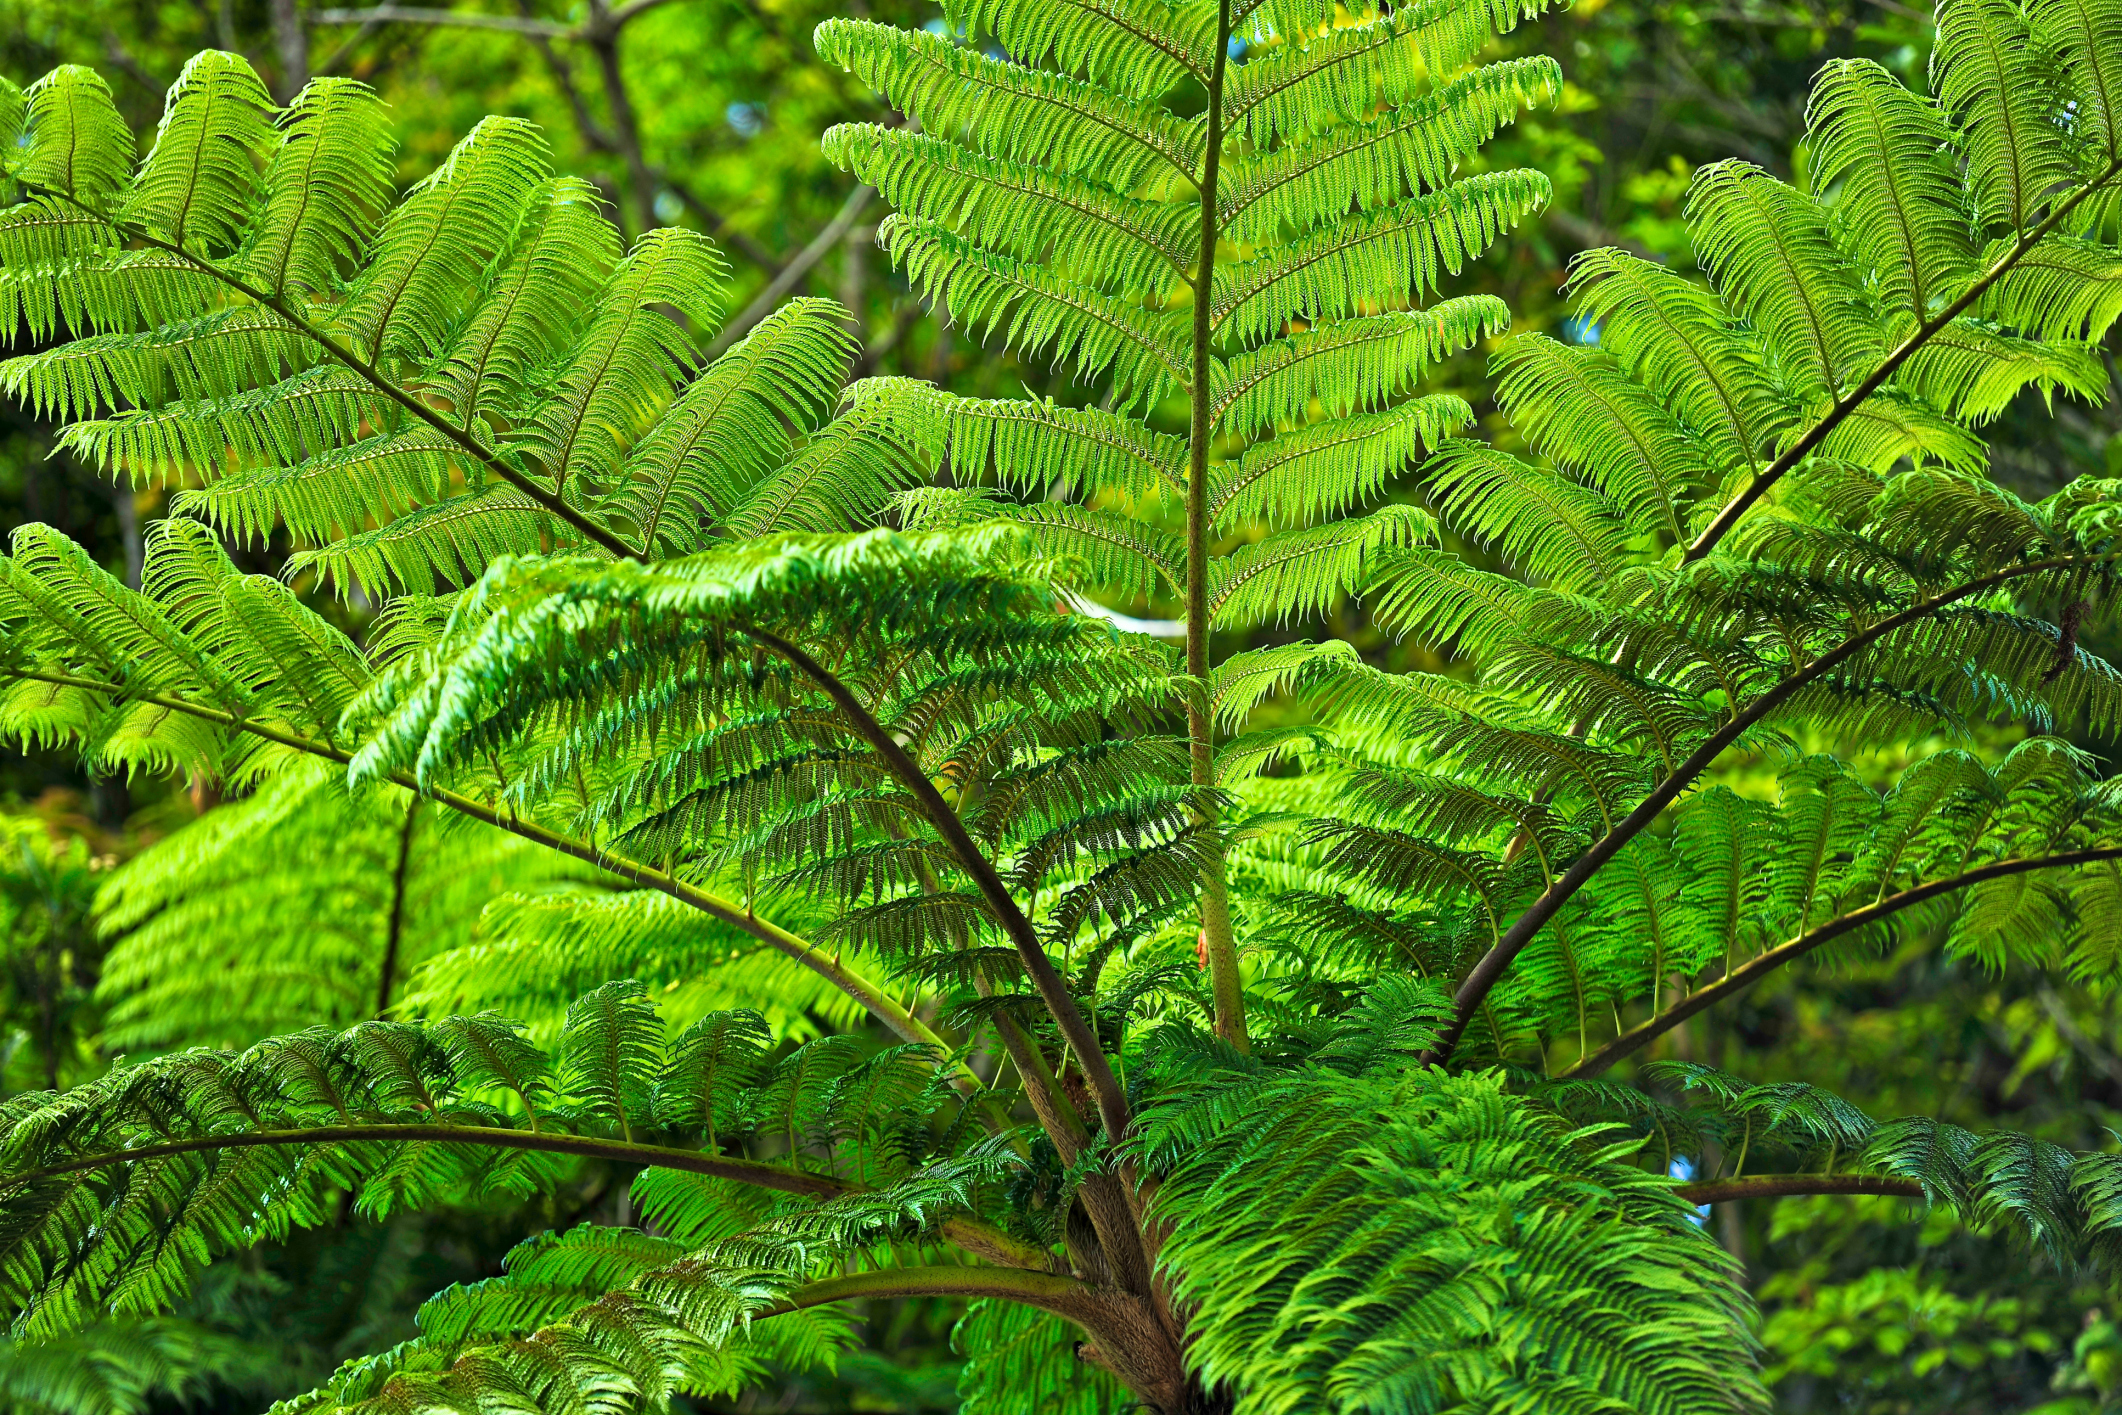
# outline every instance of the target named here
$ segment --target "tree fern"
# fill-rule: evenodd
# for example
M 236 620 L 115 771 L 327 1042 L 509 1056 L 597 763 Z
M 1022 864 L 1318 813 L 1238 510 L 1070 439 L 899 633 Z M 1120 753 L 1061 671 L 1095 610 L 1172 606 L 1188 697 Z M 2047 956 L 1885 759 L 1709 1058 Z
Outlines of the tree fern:
M 208 1259 L 339 1215 L 542 1190 L 576 1161 L 630 1168 L 643 1231 L 598 1226 L 532 1239 L 491 1282 L 438 1295 L 412 1343 L 356 1361 L 298 1406 L 635 1406 L 730 1389 L 765 1361 L 829 1361 L 843 1330 L 813 1309 L 849 1299 L 932 1295 L 990 1302 L 964 1330 L 973 1407 L 1016 1379 L 1027 1398 L 1191 1411 L 1576 1403 L 1692 1412 L 1758 1407 L 1744 1300 L 1688 1204 L 1809 1192 L 1905 1195 L 2100 1265 L 2115 1257 L 2115 1166 L 2016 1135 L 1889 1120 L 1814 1088 L 1661 1065 L 1597 1076 L 1683 1019 L 1808 954 L 1929 938 L 1986 966 L 2111 972 L 2117 792 L 2060 734 L 2122 721 L 2122 678 L 2084 642 L 2109 613 L 2118 488 L 2091 480 L 2031 503 L 1986 481 L 1981 427 L 2023 390 L 2097 397 L 2089 359 L 2115 314 L 2103 18 L 1985 6 L 1943 13 L 1936 103 L 1847 65 L 1822 76 L 1815 191 L 1728 166 L 1701 177 L 1688 217 L 1706 282 L 1615 252 L 1580 267 L 1586 348 L 1529 338 L 1500 351 L 1496 398 L 1540 461 L 1449 440 L 1468 405 L 1420 387 L 1425 367 L 1503 329 L 1495 301 L 1420 301 L 1545 194 L 1537 174 L 1479 171 L 1478 145 L 1556 78 L 1546 61 L 1472 62 L 1520 10 L 1439 4 L 1375 13 L 1007 3 L 954 9 L 946 35 L 831 21 L 819 43 L 919 123 L 838 130 L 828 146 L 903 207 L 879 238 L 952 314 L 1111 387 L 1106 407 L 952 399 L 892 382 L 838 388 L 848 351 L 828 309 L 796 305 L 706 368 L 693 335 L 715 317 L 714 256 L 697 238 L 654 232 L 623 257 L 522 125 L 491 119 L 400 201 L 349 151 L 380 128 L 359 89 L 331 84 L 276 118 L 231 59 L 198 61 L 157 141 L 231 161 L 193 187 L 127 170 L 92 79 L 68 70 L 32 94 L 0 249 L 21 322 L 65 341 L 8 366 L 25 400 L 73 421 L 69 445 L 137 474 L 199 479 L 130 590 L 55 531 L 25 526 L 0 569 L 7 731 L 115 770 L 193 775 L 255 793 L 194 840 L 222 874 L 161 894 L 150 865 L 112 887 L 114 904 L 208 918 L 244 824 L 324 762 L 347 773 L 333 809 L 461 819 L 456 847 L 512 860 L 468 940 L 430 939 L 386 1019 L 155 1058 L 0 1108 L 0 1277 L 32 1340 L 169 1308 Z M 1345 644 L 1273 644 L 1210 663 L 1208 630 L 1315 616 L 1359 589 L 1373 618 L 1451 656 L 1452 673 L 1387 673 Z M 391 601 L 357 644 L 280 582 L 238 573 L 217 529 L 296 539 L 295 571 Z M 1185 604 L 1184 655 L 1069 605 L 1117 589 Z M 1834 757 L 1854 745 L 1922 748 L 1883 790 Z M 1933 745 L 1985 721 L 2031 729 L 2001 757 Z M 1378 504 L 1422 447 L 1429 505 Z M 1676 1186 L 1669 1166 L 1715 1147 L 1728 1169 Z M 1439 547 L 1439 525 L 1494 551 L 1481 565 Z M 288 172 L 336 161 L 312 207 Z

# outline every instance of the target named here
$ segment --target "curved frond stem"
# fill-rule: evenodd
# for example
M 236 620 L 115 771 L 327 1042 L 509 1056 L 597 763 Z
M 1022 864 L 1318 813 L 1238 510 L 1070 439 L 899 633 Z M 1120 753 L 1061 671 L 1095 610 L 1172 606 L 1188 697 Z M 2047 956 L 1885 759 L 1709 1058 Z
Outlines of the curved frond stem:
M 1973 580 L 1923 600 L 1859 632 L 1764 693 L 1715 732 L 1582 855 L 1522 913 L 1469 972 L 1454 995 L 1454 1016 L 1424 1056 L 1425 1063 L 1436 1063 L 1449 1056 L 1470 1021 L 1500 977 L 1543 926 L 1633 838 L 1644 830 L 1735 742 L 1794 695 L 1830 673 L 1874 643 L 1949 606 L 2018 579 L 2052 571 L 2114 563 L 2122 559 L 2122 550 L 2094 555 L 2064 556 L 2018 565 Z
M 382 778 L 452 810 L 675 899 L 751 935 L 814 972 L 859 1004 L 902 1040 L 936 1048 L 939 1054 L 949 1055 L 953 1048 L 880 985 L 805 939 L 759 916 L 736 902 L 682 880 L 669 873 L 548 828 L 459 793 L 420 783 L 412 773 L 399 771 Z M 337 747 L 177 697 L 136 692 L 108 682 L 13 667 L 0 668 L 0 676 L 30 679 L 146 702 L 255 736 L 280 746 L 345 765 L 353 755 Z M 956 1064 L 951 1084 L 964 1095 L 982 1088 L 977 1076 L 961 1061 Z
M 298 313 L 285 299 L 252 285 L 181 246 L 155 237 L 134 223 L 103 215 L 70 195 L 18 180 L 25 190 L 64 201 L 129 233 L 151 246 L 179 257 L 207 276 L 280 316 L 334 359 L 364 379 L 378 391 L 450 440 L 459 449 L 595 544 L 621 560 L 639 559 L 637 552 L 618 537 L 478 444 L 477 439 L 401 388 L 343 342 Z
M 1190 454 L 1186 501 L 1185 651 L 1188 675 L 1204 684 L 1209 678 L 1210 637 L 1212 630 L 1210 539 L 1212 489 L 1207 465 L 1217 416 L 1211 383 L 1216 249 L 1221 227 L 1218 217 L 1218 187 L 1225 130 L 1225 90 L 1232 17 L 1230 0 L 1220 0 L 1212 71 L 1209 77 L 1205 160 L 1198 189 L 1201 218 L 1191 337 Z M 1241 1051 L 1250 1049 L 1223 855 L 1214 849 L 1202 865 L 1200 923 L 1210 975 L 1216 1035 Z M 1198 695 L 1188 702 L 1190 770 L 1193 785 L 1213 788 L 1215 781 L 1213 725 L 1208 702 Z M 1213 806 L 1200 806 L 1203 826 L 1214 826 Z
M 571 1135 L 553 1131 L 441 1124 L 344 1124 L 291 1130 L 244 1131 L 183 1138 L 100 1153 L 5 1178 L 8 1185 L 20 1186 L 57 1176 L 131 1164 L 181 1154 L 255 1147 L 279 1147 L 353 1143 L 444 1143 L 553 1153 L 702 1175 L 794 1195 L 831 1199 L 864 1191 L 864 1187 L 828 1175 L 807 1173 L 763 1162 L 592 1136 Z M 1046 1275 L 1049 1255 L 978 1220 L 960 1217 L 946 1220 L 938 1227 L 946 1238 L 981 1258 Z
M 820 687 L 914 798 L 970 876 L 1009 937 L 1048 1010 L 1077 1059 L 1092 1090 L 1107 1135 L 1114 1140 L 1127 1136 L 1131 1123 L 1129 1107 L 1108 1060 L 1030 924 L 987 856 L 980 849 L 925 772 L 843 682 L 798 646 L 766 630 L 747 626 L 741 631 L 780 656 Z
M 1794 468 L 1873 395 L 1914 355 L 1923 349 L 2058 228 L 2071 212 L 2122 175 L 2122 158 L 2117 158 L 2099 175 L 2081 184 L 2037 225 L 2024 233 L 1949 305 L 1922 324 L 1896 347 L 1858 386 L 1836 401 L 1806 432 L 1758 472 L 1747 485 L 1688 546 L 1682 563 L 1694 562 L 1706 556 L 1773 485 Z
M 1567 1080 L 1594 1077 L 1688 1018 L 1741 991 L 1781 967 L 1842 936 L 1882 920 L 1906 908 L 1988 881 L 2040 870 L 2066 868 L 2122 858 L 2122 847 L 2103 847 L 2000 862 L 1901 891 L 1846 914 L 1772 948 L 1630 1030 L 1559 1075 Z
M 1705 1181 L 1676 1186 L 1674 1192 L 1691 1203 L 1706 1204 L 1751 1198 L 1774 1198 L 1820 1195 L 1866 1195 L 1920 1199 L 1924 1197 L 1922 1186 L 1917 1181 L 1880 1176 L 1844 1174 L 1781 1174 Z
M 921 1297 L 959 1297 L 992 1298 L 1015 1302 L 1073 1320 L 1092 1315 L 1100 1304 L 1100 1294 L 1091 1284 L 1060 1274 L 1011 1268 L 928 1266 L 908 1268 L 884 1268 L 834 1277 L 805 1285 L 762 1316 L 854 1299 Z

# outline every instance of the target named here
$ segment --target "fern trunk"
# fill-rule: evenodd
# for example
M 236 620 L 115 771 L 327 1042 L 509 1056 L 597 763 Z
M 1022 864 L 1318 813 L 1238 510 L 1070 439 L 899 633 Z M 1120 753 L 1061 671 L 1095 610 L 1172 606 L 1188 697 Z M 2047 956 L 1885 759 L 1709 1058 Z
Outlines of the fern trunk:
M 1231 0 L 1219 0 L 1212 72 L 1207 86 L 1206 147 L 1199 186 L 1200 232 L 1191 327 L 1189 470 L 1186 492 L 1186 669 L 1190 677 L 1204 686 L 1209 680 L 1212 624 L 1209 606 L 1210 521 L 1208 510 L 1210 452 L 1216 433 L 1210 382 L 1214 350 L 1213 301 L 1216 250 L 1222 232 L 1216 209 L 1225 127 L 1225 85 L 1231 29 Z M 1200 918 L 1203 953 L 1211 976 L 1216 1034 L 1243 1050 L 1249 1048 L 1236 943 L 1230 914 L 1224 850 L 1212 848 L 1201 874 Z M 1192 784 L 1211 791 L 1216 783 L 1213 724 L 1204 695 L 1196 694 L 1188 709 Z M 1214 804 L 1202 806 L 1203 825 L 1213 831 L 1219 824 Z

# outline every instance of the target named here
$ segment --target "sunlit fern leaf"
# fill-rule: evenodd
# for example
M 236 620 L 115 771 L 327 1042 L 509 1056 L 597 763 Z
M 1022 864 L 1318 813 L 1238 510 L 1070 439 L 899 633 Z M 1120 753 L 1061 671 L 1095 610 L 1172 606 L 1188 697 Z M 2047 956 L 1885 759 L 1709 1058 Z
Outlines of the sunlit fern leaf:
M 1509 560 L 1567 591 L 1602 584 L 1616 572 L 1628 541 L 1628 529 L 1613 516 L 1605 499 L 1552 472 L 1545 471 L 1486 445 L 1457 441 L 1447 446 L 1427 464 L 1441 512 L 1454 524 L 1487 541 L 1493 541 Z
M 794 532 L 829 532 L 870 517 L 880 495 L 890 496 L 918 481 L 924 470 L 921 451 L 935 442 L 936 397 L 927 385 L 903 378 L 870 378 L 848 387 L 838 416 L 815 432 L 801 449 L 737 496 L 721 518 L 721 534 L 740 540 Z
M 1473 418 L 1464 401 L 1450 394 L 1408 399 L 1381 413 L 1348 417 L 1304 427 L 1254 445 L 1234 465 L 1226 463 L 1211 495 L 1209 513 L 1219 529 L 1231 529 L 1256 520 L 1296 527 L 1335 520 L 1377 496 L 1382 488 L 1412 465 L 1422 449 L 1438 447 Z
M 511 554 L 536 554 L 549 539 L 565 540 L 546 511 L 529 496 L 502 485 L 419 504 L 390 522 L 294 553 L 288 560 L 291 571 L 318 571 L 343 594 L 355 590 L 376 600 L 405 595 L 431 595 L 473 578 L 482 567 Z
M 1512 341 L 1499 355 L 1498 401 L 1526 424 L 1534 448 L 1576 470 L 1612 502 L 1618 515 L 1636 531 L 1685 539 L 1687 505 L 1700 490 L 1717 482 L 1716 466 L 1647 390 L 1616 371 L 1611 356 L 1592 350 L 1571 349 L 1535 335 Z
M 959 399 L 947 403 L 953 475 L 970 480 L 989 473 L 1003 487 L 1021 494 L 1040 493 L 1068 497 L 1100 488 L 1114 488 L 1131 500 L 1184 489 L 1184 443 L 1127 419 L 1095 409 L 1065 408 L 1045 402 Z
M 1814 142 L 1811 184 L 1816 192 L 1836 191 L 1832 213 L 1851 243 L 1873 255 L 1885 292 L 1902 308 L 1920 317 L 1928 313 L 1933 299 L 1966 279 L 1972 262 L 1958 181 L 1947 149 L 1948 129 L 1941 114 L 1871 60 L 1831 60 L 1815 81 L 1806 120 Z
M 637 977 L 653 989 L 661 1010 L 675 1023 L 742 1002 L 763 1006 L 778 1035 L 807 1035 L 813 1017 L 851 1024 L 853 1004 L 821 979 L 728 926 L 714 922 L 658 893 L 553 891 L 540 893 L 495 893 L 486 899 L 473 936 L 455 946 L 425 951 L 405 983 L 405 1007 L 416 1014 L 505 1007 L 530 1022 L 541 1039 L 557 1034 L 567 1003 L 599 982 L 614 977 Z
M 618 235 L 602 212 L 596 190 L 577 178 L 551 177 L 523 203 L 517 225 L 452 323 L 440 365 L 422 376 L 429 394 L 447 402 L 453 421 L 469 430 L 481 419 L 493 422 L 524 410 L 534 402 L 543 370 L 573 344 L 607 277 L 621 260 Z
M 700 548 L 702 527 L 723 522 L 786 451 L 792 434 L 810 433 L 827 415 L 853 349 L 836 306 L 817 300 L 797 300 L 772 313 L 690 384 L 629 456 L 622 497 L 625 515 L 644 543 L 683 553 Z
M 1656 264 L 1615 250 L 1600 250 L 1582 255 L 1572 268 L 1572 285 L 1585 315 L 1599 322 L 1601 348 L 1611 352 L 1703 439 L 1720 470 L 1751 466 L 1785 416 L 1765 373 L 1749 355 L 1744 336 L 1734 328 L 1720 298 Z
M 525 437 L 563 492 L 573 475 L 593 479 L 616 462 L 624 446 L 662 411 L 675 387 L 694 371 L 699 354 L 686 329 L 663 312 L 666 306 L 695 327 L 712 326 L 720 310 L 726 267 L 708 239 L 678 227 L 646 232 L 618 266 L 597 299 L 588 324 L 569 352 L 553 398 Z
M 1337 683 L 1341 670 L 1361 663 L 1352 647 L 1339 639 L 1320 643 L 1302 642 L 1250 650 L 1227 658 L 1213 670 L 1210 685 L 1210 707 L 1224 726 L 1233 727 L 1244 722 L 1254 707 L 1272 694 L 1295 690 L 1309 683 Z
M 920 122 L 924 131 L 964 143 L 988 155 L 1074 174 L 1091 174 L 1121 190 L 1129 189 L 1157 163 L 1187 169 L 1199 143 L 1198 124 L 1173 117 L 1152 105 L 1077 79 L 990 58 L 940 36 L 858 20 L 834 19 L 818 27 L 813 40 L 821 58 L 845 65 Z
M 1303 231 L 1340 221 L 1352 207 L 1366 211 L 1395 200 L 1405 191 L 1436 191 L 1449 185 L 1454 174 L 1523 106 L 1553 101 L 1561 89 L 1560 67 L 1548 56 L 1530 56 L 1485 66 L 1447 82 L 1377 118 L 1335 127 L 1312 141 L 1288 141 L 1266 153 L 1238 159 L 1227 172 L 1228 186 L 1219 190 L 1219 214 L 1234 239 L 1250 242 L 1288 228 Z
M 797 460 L 780 523 L 839 530 L 870 522 L 942 445 L 858 394 L 850 417 L 824 418 L 852 355 L 843 319 L 815 301 L 768 325 L 688 399 L 721 306 L 722 264 L 711 243 L 693 232 L 649 231 L 625 254 L 591 187 L 552 175 L 546 141 L 522 119 L 486 118 L 401 198 L 393 192 L 393 139 L 374 93 L 350 79 L 318 78 L 280 111 L 242 57 L 209 50 L 191 62 L 171 92 L 153 150 L 135 172 L 131 137 L 95 74 L 64 67 L 33 87 L 20 106 L 26 137 L 6 155 L 14 201 L 0 212 L 0 314 L 44 345 L 0 365 L 0 389 L 63 426 L 61 444 L 110 475 L 177 488 L 185 510 L 246 541 L 291 533 L 290 576 L 318 573 L 339 592 L 377 599 L 460 588 L 499 556 L 594 543 L 609 553 L 644 535 L 648 555 L 696 550 L 739 496 Z M 748 415 L 732 423 L 701 415 L 727 398 L 739 365 Z M 741 466 L 735 487 L 705 485 L 701 457 Z
M 1102 0 L 1052 7 L 1020 6 L 988 0 L 957 0 L 945 9 L 952 27 L 967 32 L 991 30 L 1018 62 L 1032 64 L 1050 62 L 1065 71 L 1085 69 L 1093 80 L 1127 91 L 1156 91 L 1175 82 L 1179 72 L 1201 72 L 1207 63 L 1214 25 L 1213 11 L 1200 0 L 1184 0 L 1175 4 L 1159 0 Z
M 1878 325 L 1863 306 L 1863 291 L 1850 261 L 1831 241 L 1825 213 L 1801 193 L 1747 163 L 1726 162 L 1701 170 L 1690 187 L 1687 214 L 1696 256 L 1735 311 L 1759 330 L 1778 356 L 1782 374 L 1799 396 L 1814 396 L 1843 384 L 1849 371 L 1877 358 L 1881 352 Z
M 1216 623 L 1233 626 L 1322 612 L 1369 581 L 1382 551 L 1424 543 L 1434 535 L 1435 521 L 1419 508 L 1389 504 L 1365 516 L 1283 531 L 1242 549 L 1214 566 L 1209 604 Z
M 1187 363 L 1174 326 L 1133 304 L 1030 263 L 1019 262 L 968 243 L 936 222 L 894 215 L 879 225 L 879 240 L 919 292 L 975 335 L 999 334 L 1028 353 L 1070 367 L 1085 379 L 1112 378 L 1122 407 L 1150 404 L 1183 383 Z
M 1950 0 L 1938 8 L 1939 41 L 1932 55 L 1933 80 L 1941 110 L 1960 123 L 1968 155 L 1970 183 L 1978 219 L 2002 222 L 2020 230 L 2032 225 L 2039 200 L 2054 184 L 2074 176 L 2063 136 L 2049 124 L 2045 106 L 2052 93 L 2042 79 L 2031 33 L 2021 12 L 1992 0 Z
M 246 272 L 263 289 L 277 295 L 322 292 L 360 256 L 378 218 L 388 209 L 392 195 L 392 141 L 383 104 L 364 84 L 340 78 L 306 85 L 281 115 L 279 136 L 264 175 L 265 199 L 243 253 Z
M 415 187 L 389 214 L 375 238 L 366 267 L 351 285 L 338 323 L 365 349 L 377 356 L 399 352 L 422 356 L 439 352 L 454 313 L 447 296 L 503 248 L 549 172 L 547 146 L 535 127 L 522 119 L 489 117 L 480 121 L 452 150 L 441 167 Z
M 900 210 L 957 228 L 987 248 L 1024 261 L 1055 251 L 1062 271 L 1093 286 L 1127 288 L 1151 287 L 1183 272 L 1190 251 L 1183 207 L 1132 199 L 1086 179 L 1040 166 L 991 157 L 923 133 L 860 124 L 829 129 L 821 142 L 828 158 L 858 174 Z
M 1036 544 L 1048 554 L 1065 558 L 1079 568 L 1080 581 L 1131 600 L 1183 583 L 1184 547 L 1154 525 L 1117 511 L 1059 503 L 1037 502 L 1005 509 L 1008 521 L 1029 528 Z
M 607 983 L 579 999 L 569 1010 L 563 1034 L 563 1085 L 587 1100 L 586 1113 L 615 1126 L 623 1138 L 631 1139 L 633 1124 L 647 1121 L 650 1111 L 649 1088 L 643 1080 L 663 1070 L 664 1048 L 661 1022 L 638 981 L 626 980 Z
M 1435 293 L 1446 275 L 1454 274 L 1519 222 L 1544 207 L 1552 192 L 1544 174 L 1512 169 L 1467 177 L 1449 186 L 1378 209 L 1290 245 L 1277 255 L 1219 266 L 1213 309 L 1217 328 L 1229 339 L 1254 341 L 1273 333 L 1294 316 L 1316 321 L 1346 317 L 1377 300 Z
M 1332 417 L 1374 410 L 1408 389 L 1426 367 L 1451 352 L 1508 329 L 1509 313 L 1493 296 L 1475 295 L 1440 302 L 1431 307 L 1333 322 L 1265 344 L 1231 359 L 1228 384 L 1212 405 L 1221 420 L 1238 436 L 1250 437 L 1272 425 L 1303 422 L 1316 398 Z
M 27 104 L 19 146 L 27 151 L 8 165 L 11 177 L 67 195 L 94 209 L 103 209 L 130 178 L 134 148 L 132 134 L 117 110 L 102 76 L 81 65 L 62 65 L 24 91 Z

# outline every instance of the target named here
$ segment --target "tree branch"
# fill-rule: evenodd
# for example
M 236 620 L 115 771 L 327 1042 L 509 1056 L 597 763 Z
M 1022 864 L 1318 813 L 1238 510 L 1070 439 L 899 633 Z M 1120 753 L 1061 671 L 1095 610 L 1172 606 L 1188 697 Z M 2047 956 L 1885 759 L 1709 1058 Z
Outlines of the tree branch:
M 1209 457 L 1216 435 L 1212 381 L 1214 329 L 1213 303 L 1216 256 L 1222 229 L 1218 211 L 1220 167 L 1226 135 L 1225 90 L 1233 18 L 1231 0 L 1220 0 L 1207 94 L 1204 159 L 1197 191 L 1200 214 L 1190 336 L 1188 473 L 1185 492 L 1186 571 L 1183 588 L 1184 647 L 1187 675 L 1203 684 L 1209 680 L 1213 608 L 1210 598 L 1211 531 Z M 1225 858 L 1219 841 L 1204 860 L 1200 873 L 1199 923 L 1202 952 L 1209 970 L 1214 1029 L 1218 1037 L 1242 1052 L 1250 1050 L 1237 948 L 1230 912 Z M 1212 789 L 1216 783 L 1212 716 L 1204 696 L 1190 693 L 1187 707 L 1190 780 L 1195 786 Z M 1219 814 L 1206 798 L 1196 811 L 1201 825 L 1213 835 Z
M 1561 907 L 1632 839 L 1647 827 L 1738 738 L 1803 688 L 1825 676 L 1879 640 L 1946 607 L 2019 578 L 2051 571 L 2113 563 L 2122 558 L 2119 551 L 2090 556 L 2064 556 L 2020 565 L 1982 577 L 1922 601 L 1862 631 L 1763 694 L 1698 747 L 1622 820 L 1614 825 L 1537 898 L 1468 973 L 1454 996 L 1454 1018 L 1422 1059 L 1431 1065 L 1447 1058 L 1472 1017 L 1511 962 Z
M 312 12 L 311 19 L 315 24 L 373 26 L 389 23 L 406 23 L 479 29 L 550 38 L 578 38 L 578 27 L 542 20 L 431 8 L 386 4 L 364 8 L 327 8 Z
M 47 1178 L 175 1155 L 228 1149 L 370 1142 L 405 1143 L 453 1143 L 561 1154 L 705 1175 L 792 1194 L 834 1198 L 859 1188 L 830 1176 L 808 1174 L 760 1162 L 711 1155 L 694 1151 L 549 1131 L 485 1126 L 377 1123 L 324 1126 L 297 1129 L 226 1132 L 147 1144 L 89 1155 L 5 1178 L 7 1183 L 21 1185 Z
M 786 1312 L 839 1301 L 870 1298 L 935 1297 L 995 1298 L 1016 1302 L 1074 1320 L 1094 1315 L 1101 1304 L 1097 1289 L 1077 1279 L 1053 1273 L 1010 1268 L 934 1267 L 886 1268 L 821 1280 L 799 1289 L 772 1311 Z
M 1676 1186 L 1675 1192 L 1690 1202 L 1706 1204 L 1751 1198 L 1775 1198 L 1811 1195 L 1872 1195 L 1918 1199 L 1925 1197 L 1921 1185 L 1911 1180 L 1869 1175 L 1789 1174 L 1710 1180 Z
M 840 242 L 876 193 L 873 187 L 863 183 L 853 190 L 832 219 L 809 244 L 783 266 L 756 298 L 724 326 L 707 348 L 705 356 L 711 359 L 720 354 L 774 309 L 776 305 L 821 260 Z
M 388 1014 L 403 932 L 409 868 L 421 796 L 414 795 L 408 803 L 400 837 L 392 885 L 392 902 L 387 925 L 386 943 L 380 967 L 380 976 L 375 1014 L 380 1019 Z
M 1765 492 L 1799 463 L 1889 379 L 1910 357 L 1917 353 L 2013 268 L 2079 205 L 2122 173 L 2122 158 L 2116 158 L 2101 175 L 2086 182 L 2037 226 L 2026 233 L 1955 301 L 1912 333 L 1856 388 L 1835 403 L 1818 422 L 1759 473 L 1738 496 L 1728 503 L 1687 549 L 1682 563 L 1691 563 L 1709 554 Z
M 619 57 L 619 26 L 602 0 L 590 0 L 590 18 L 595 27 L 581 36 L 596 57 L 616 140 L 627 166 L 636 206 L 636 218 L 643 232 L 656 225 L 654 181 L 645 158 L 633 104 L 624 79 Z
M 1560 1074 L 1565 1079 L 1584 1079 L 1598 1074 L 1688 1018 L 1741 991 L 1777 969 L 1835 939 L 1915 905 L 1990 880 L 2048 868 L 2064 868 L 2122 858 L 2122 847 L 2104 847 L 2023 859 L 2002 861 L 1942 880 L 1906 889 L 1842 916 L 1771 949 L 1634 1028 Z

